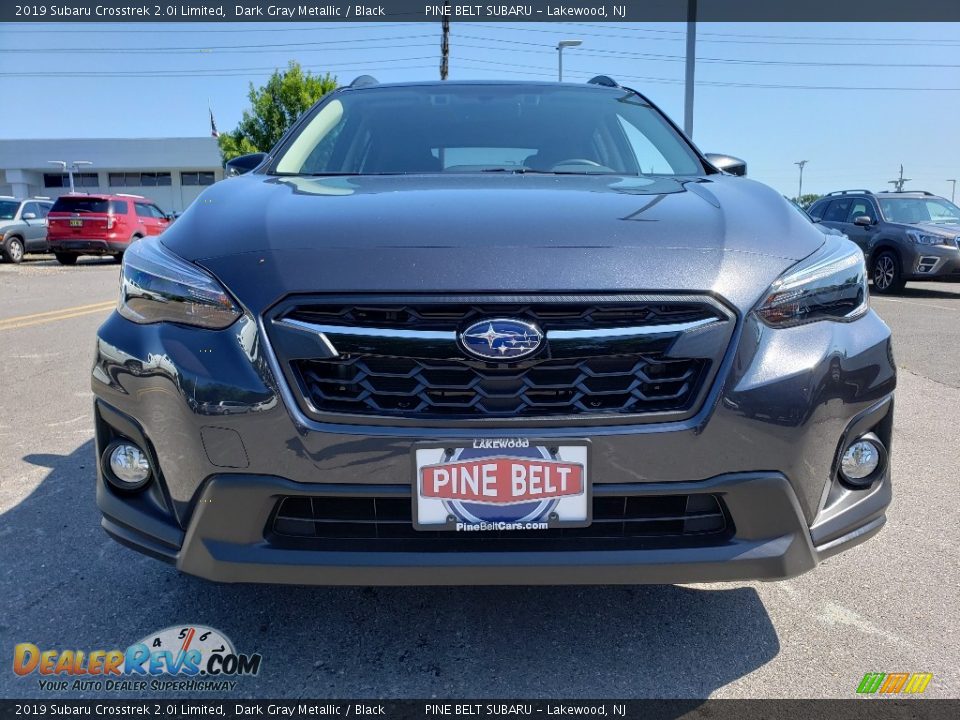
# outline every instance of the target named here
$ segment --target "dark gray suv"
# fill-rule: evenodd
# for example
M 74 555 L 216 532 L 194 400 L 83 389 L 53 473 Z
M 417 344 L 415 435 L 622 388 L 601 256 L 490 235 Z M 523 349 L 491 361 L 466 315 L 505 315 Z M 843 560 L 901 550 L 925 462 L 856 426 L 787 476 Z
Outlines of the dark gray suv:
M 97 498 L 106 531 L 122 543 L 213 580 L 325 584 L 666 583 L 791 577 L 879 532 L 891 497 L 890 462 L 895 374 L 889 329 L 869 307 L 864 256 L 849 239 L 822 233 L 772 188 L 719 170 L 643 95 L 602 78 L 589 84 L 449 82 L 377 85 L 368 80 L 331 93 L 300 119 L 269 154 L 235 163 L 252 171 L 210 187 L 161 237 L 141 240 L 124 253 L 118 310 L 99 328 L 93 377 L 98 463 Z
M 861 247 L 866 257 L 875 291 L 882 294 L 900 292 L 909 280 L 930 280 L 960 281 L 960 208 L 949 201 L 925 191 L 873 193 L 865 189 L 832 192 L 809 207 L 809 214 L 826 226 L 840 230 Z

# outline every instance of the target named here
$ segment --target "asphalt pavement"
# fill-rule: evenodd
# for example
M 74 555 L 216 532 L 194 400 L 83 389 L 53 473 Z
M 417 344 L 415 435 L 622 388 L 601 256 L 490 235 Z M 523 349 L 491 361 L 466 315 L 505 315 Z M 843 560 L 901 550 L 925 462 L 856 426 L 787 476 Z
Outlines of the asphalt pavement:
M 159 628 L 196 622 L 222 630 L 242 652 L 263 654 L 261 674 L 238 681 L 235 697 L 641 698 L 852 697 L 865 672 L 933 672 L 926 696 L 960 698 L 960 516 L 956 472 L 960 418 L 960 285 L 912 284 L 902 297 L 874 299 L 874 307 L 893 329 L 899 370 L 893 456 L 895 496 L 887 527 L 875 538 L 788 582 L 636 587 L 334 588 L 218 585 L 178 574 L 175 569 L 118 545 L 102 532 L 95 507 L 90 372 L 93 336 L 115 301 L 119 266 L 91 258 L 70 269 L 44 258 L 0 266 L 0 594 L 0 697 L 54 697 L 40 690 L 35 676 L 19 678 L 10 671 L 13 645 L 26 642 L 49 648 L 121 649 Z

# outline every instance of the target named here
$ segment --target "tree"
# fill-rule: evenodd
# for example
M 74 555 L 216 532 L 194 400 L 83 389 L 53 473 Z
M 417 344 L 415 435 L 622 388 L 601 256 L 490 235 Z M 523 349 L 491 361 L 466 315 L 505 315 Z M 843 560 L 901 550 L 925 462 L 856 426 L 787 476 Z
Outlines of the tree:
M 251 82 L 248 94 L 250 108 L 244 111 L 240 122 L 234 131 L 221 133 L 218 140 L 224 162 L 240 155 L 256 152 L 267 152 L 277 143 L 287 129 L 320 98 L 337 87 L 336 78 L 327 73 L 321 76 L 303 70 L 299 63 L 291 61 L 285 71 L 276 70 L 262 87 L 256 89 Z
M 819 194 L 806 193 L 801 196 L 797 198 L 795 198 L 795 202 L 803 208 L 806 209 L 815 202 L 823 196 Z

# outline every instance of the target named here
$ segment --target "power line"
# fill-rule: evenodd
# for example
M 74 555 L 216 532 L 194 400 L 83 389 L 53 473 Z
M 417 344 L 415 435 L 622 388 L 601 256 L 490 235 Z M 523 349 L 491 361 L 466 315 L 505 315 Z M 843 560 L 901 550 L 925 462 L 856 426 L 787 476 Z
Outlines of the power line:
M 435 33 L 399 36 L 365 39 L 348 39 L 313 42 L 281 43 L 190 47 L 119 48 L 55 48 L 51 49 L 29 48 L 0 48 L 0 53 L 29 54 L 111 54 L 115 53 L 130 54 L 150 54 L 165 53 L 176 54 L 187 53 L 254 52 L 261 50 L 276 51 L 276 49 L 286 49 L 316 46 L 351 44 L 374 41 L 387 41 L 413 39 L 435 39 Z M 367 47 L 357 49 L 373 49 Z
M 849 44 L 854 41 L 857 46 L 869 45 L 874 46 L 938 46 L 956 48 L 960 41 L 942 40 L 931 41 L 916 39 L 877 39 L 873 41 L 863 41 L 859 38 L 850 37 L 840 41 Z M 742 40 L 726 39 L 698 38 L 698 41 L 703 42 L 754 45 L 804 45 L 831 46 L 839 43 L 816 39 L 805 41 Z M 470 23 L 471 27 L 494 29 L 502 33 L 506 28 L 511 31 L 524 32 L 547 33 L 556 36 L 563 34 L 559 31 L 540 28 L 518 27 L 514 26 L 507 28 L 500 26 L 481 23 Z M 624 35 L 607 32 L 597 33 L 578 31 L 578 34 L 586 36 L 638 40 L 635 35 Z M 682 42 L 684 37 L 661 38 L 651 37 L 644 39 L 651 40 L 661 40 Z M 656 32 L 633 28 L 618 28 L 618 31 L 631 30 L 635 32 Z M 568 30 L 569 26 L 564 28 L 564 33 Z M 682 33 L 682 31 L 671 31 L 673 32 Z
M 763 39 L 794 40 L 830 41 L 847 42 L 874 41 L 878 42 L 901 41 L 920 44 L 927 44 L 931 42 L 954 44 L 960 43 L 956 38 L 924 39 L 913 39 L 874 37 L 827 36 L 763 34 L 739 33 L 698 32 L 698 36 L 709 36 L 729 38 Z M 685 31 L 677 30 L 624 27 L 618 25 L 616 29 L 625 31 L 685 36 Z M 608 26 L 593 23 L 573 23 L 577 27 L 607 29 Z

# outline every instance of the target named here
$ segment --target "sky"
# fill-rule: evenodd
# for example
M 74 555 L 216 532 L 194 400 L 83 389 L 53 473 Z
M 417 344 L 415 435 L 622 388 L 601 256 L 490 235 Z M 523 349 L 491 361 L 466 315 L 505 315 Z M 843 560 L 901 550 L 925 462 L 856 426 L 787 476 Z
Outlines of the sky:
M 693 139 L 702 151 L 732 154 L 748 161 L 749 175 L 792 197 L 798 193 L 799 171 L 796 161 L 807 160 L 803 180 L 804 193 L 850 188 L 887 189 L 903 163 L 907 189 L 923 189 L 950 197 L 950 178 L 960 178 L 960 24 L 841 23 L 699 23 Z M 360 74 L 371 74 L 382 82 L 439 78 L 440 23 L 384 23 L 116 24 L 0 24 L 0 98 L 21 98 L 0 114 L 0 138 L 139 137 L 201 136 L 210 134 L 208 103 L 221 131 L 235 127 L 247 102 L 248 83 L 263 83 L 272 70 L 295 60 L 316 73 L 330 72 L 344 85 Z M 564 51 L 564 80 L 581 82 L 602 73 L 647 95 L 682 126 L 685 24 L 585 23 L 452 23 L 449 79 L 556 79 L 558 40 L 579 39 L 583 46 Z

